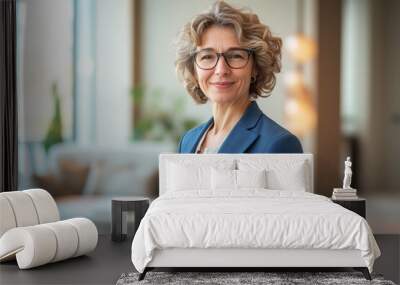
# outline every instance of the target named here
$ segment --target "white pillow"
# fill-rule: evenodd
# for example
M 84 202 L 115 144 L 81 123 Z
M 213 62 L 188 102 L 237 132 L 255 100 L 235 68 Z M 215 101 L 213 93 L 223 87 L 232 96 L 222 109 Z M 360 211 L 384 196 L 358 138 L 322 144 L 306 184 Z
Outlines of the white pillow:
M 308 183 L 306 178 L 304 164 L 303 165 L 299 165 L 295 168 L 286 170 L 285 172 L 280 171 L 276 169 L 270 170 L 267 173 L 268 189 L 278 190 L 301 191 L 305 192 L 307 188 Z
M 230 170 L 228 169 L 233 170 L 235 166 L 235 160 L 222 160 L 211 162 L 204 161 L 200 160 L 185 160 L 181 161 L 168 162 L 167 166 L 167 191 L 175 191 L 194 190 L 192 189 L 201 190 L 211 190 L 211 168 Z
M 238 190 L 242 188 L 266 188 L 267 184 L 266 178 L 266 173 L 265 169 L 261 170 L 228 170 L 218 169 L 212 168 L 211 173 L 211 186 L 213 190 L 217 190 L 221 189 L 228 190 Z
M 210 172 L 210 168 L 206 167 L 188 167 L 180 164 L 170 163 L 168 171 L 169 172 L 168 181 L 168 188 L 173 191 L 181 191 L 195 189 L 210 189 L 210 180 L 207 178 L 210 176 L 208 172 Z
M 308 165 L 305 160 L 293 160 L 271 159 L 267 160 L 257 159 L 238 159 L 238 168 L 241 170 L 259 170 L 266 169 L 267 179 L 267 187 L 265 188 L 276 190 L 303 191 L 310 188 L 309 174 Z
M 260 170 L 236 170 L 236 174 L 237 188 L 267 188 L 267 171 L 264 169 Z
M 237 188 L 236 185 L 236 170 L 229 170 L 212 168 L 211 171 L 211 189 L 214 190 L 223 189 L 234 190 Z

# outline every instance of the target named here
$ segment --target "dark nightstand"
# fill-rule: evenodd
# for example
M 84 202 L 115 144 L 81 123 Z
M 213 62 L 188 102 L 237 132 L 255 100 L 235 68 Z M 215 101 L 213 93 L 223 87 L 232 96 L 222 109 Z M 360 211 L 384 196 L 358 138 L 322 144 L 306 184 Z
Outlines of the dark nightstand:
M 148 208 L 150 203 L 150 198 L 144 197 L 126 196 L 128 197 L 118 197 L 112 198 L 112 231 L 111 236 L 113 241 L 122 241 L 129 237 L 133 237 L 135 234 L 138 228 L 142 218 L 143 218 Z
M 352 211 L 356 213 L 364 218 L 366 218 L 366 199 L 364 198 L 356 198 L 358 199 L 350 200 L 343 200 L 331 199 L 333 202 L 338 204 L 347 209 Z

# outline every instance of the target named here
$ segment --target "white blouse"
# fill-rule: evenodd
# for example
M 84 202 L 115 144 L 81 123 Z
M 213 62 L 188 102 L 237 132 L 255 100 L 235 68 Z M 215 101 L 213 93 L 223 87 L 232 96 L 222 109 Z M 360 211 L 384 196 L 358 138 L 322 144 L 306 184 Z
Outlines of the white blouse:
M 224 137 L 224 138 L 219 146 L 213 148 L 209 147 L 206 147 L 204 150 L 204 152 L 201 152 L 201 147 L 206 136 L 209 131 L 213 126 L 213 124 L 210 124 L 210 125 L 206 131 L 205 131 L 196 148 L 196 154 L 213 154 L 218 153 L 219 150 L 221 146 L 225 140 L 228 135 Z

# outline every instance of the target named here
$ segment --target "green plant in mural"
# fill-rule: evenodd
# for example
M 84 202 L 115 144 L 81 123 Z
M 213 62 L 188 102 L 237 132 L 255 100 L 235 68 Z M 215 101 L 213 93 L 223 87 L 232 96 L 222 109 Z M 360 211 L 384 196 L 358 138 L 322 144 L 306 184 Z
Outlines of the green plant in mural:
M 131 95 L 134 102 L 134 117 L 135 123 L 132 136 L 132 140 L 149 140 L 162 141 L 169 140 L 178 143 L 181 136 L 184 132 L 194 127 L 199 123 L 197 119 L 185 116 L 184 114 L 185 102 L 183 95 L 175 95 L 171 94 L 167 95 L 159 89 L 156 89 L 151 92 L 146 92 L 145 88 L 141 87 L 137 87 L 132 90 Z M 162 96 L 168 96 L 170 105 L 163 104 Z
M 51 92 L 53 99 L 54 113 L 49 125 L 46 135 L 43 141 L 43 145 L 46 152 L 48 152 L 48 151 L 52 145 L 63 142 L 63 137 L 62 135 L 63 131 L 61 111 L 61 106 L 60 97 L 58 93 L 57 83 L 53 82 Z

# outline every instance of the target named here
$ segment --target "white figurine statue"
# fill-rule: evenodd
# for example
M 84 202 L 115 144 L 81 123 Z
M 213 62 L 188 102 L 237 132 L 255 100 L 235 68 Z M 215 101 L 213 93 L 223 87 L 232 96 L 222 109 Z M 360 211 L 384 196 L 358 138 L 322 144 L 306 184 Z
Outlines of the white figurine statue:
M 350 185 L 351 185 L 352 169 L 351 170 L 352 162 L 350 161 L 350 157 L 347 157 L 347 161 L 346 159 L 345 164 L 344 176 L 343 185 L 343 189 L 352 189 Z

